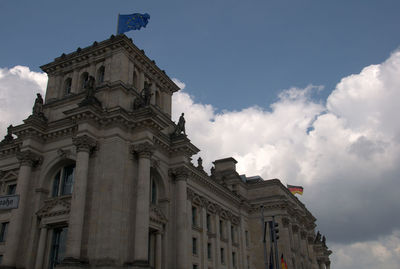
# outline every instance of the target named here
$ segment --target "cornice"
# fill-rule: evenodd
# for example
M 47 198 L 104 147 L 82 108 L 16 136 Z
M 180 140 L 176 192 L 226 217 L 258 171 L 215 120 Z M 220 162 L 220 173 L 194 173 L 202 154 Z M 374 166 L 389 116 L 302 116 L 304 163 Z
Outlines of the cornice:
M 6 158 L 11 156 L 15 156 L 17 152 L 19 152 L 21 145 L 22 147 L 22 143 L 20 140 L 16 139 L 14 139 L 13 142 L 5 145 L 1 145 L 0 148 L 0 158 Z

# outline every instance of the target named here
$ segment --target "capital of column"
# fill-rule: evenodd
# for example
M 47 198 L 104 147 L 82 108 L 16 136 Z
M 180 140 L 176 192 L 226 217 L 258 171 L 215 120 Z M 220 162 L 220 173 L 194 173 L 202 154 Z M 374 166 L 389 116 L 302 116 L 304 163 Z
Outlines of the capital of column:
M 77 152 L 83 151 L 88 152 L 89 152 L 96 148 L 97 146 L 97 141 L 91 137 L 90 137 L 87 135 L 81 135 L 83 136 L 74 137 L 72 140 L 73 143 L 76 147 Z
M 182 166 L 178 167 L 169 169 L 169 175 L 174 176 L 176 182 L 177 181 L 182 181 L 180 180 L 186 181 L 190 174 L 190 170 L 186 167 L 185 166 Z
M 26 150 L 27 151 L 21 151 L 17 153 L 17 158 L 20 162 L 22 166 L 23 165 L 33 167 L 41 164 L 43 159 L 41 156 L 35 153 L 30 150 Z
M 136 154 L 137 154 L 139 158 L 146 158 L 150 159 L 155 149 L 153 145 L 151 143 L 147 142 L 142 142 L 144 143 L 135 144 L 131 146 L 131 153 Z

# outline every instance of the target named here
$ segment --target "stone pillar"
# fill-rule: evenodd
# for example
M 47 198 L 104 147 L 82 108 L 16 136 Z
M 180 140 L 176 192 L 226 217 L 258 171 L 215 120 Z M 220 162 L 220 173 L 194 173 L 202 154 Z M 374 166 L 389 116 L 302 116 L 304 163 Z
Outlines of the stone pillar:
M 238 233 L 240 233 L 240 253 L 242 261 L 242 268 L 248 268 L 247 259 L 247 254 L 246 256 L 247 250 L 246 237 L 246 233 L 244 217 L 243 216 L 241 211 L 240 220 L 240 225 Z
M 151 156 L 154 150 L 153 146 L 147 142 L 134 145 L 133 148 L 134 152 L 138 155 L 138 177 L 136 199 L 136 214 L 134 230 L 135 235 L 134 250 L 134 259 L 133 264 L 139 266 L 147 267 L 149 263 L 148 250 L 149 228 L 150 196 L 150 178 Z
M 3 259 L 2 265 L 10 267 L 16 267 L 17 254 L 19 247 L 19 243 L 22 238 L 22 230 L 24 223 L 23 224 L 27 202 L 28 197 L 29 181 L 31 177 L 32 168 L 41 162 L 41 157 L 29 150 L 26 151 L 20 152 L 17 155 L 18 160 L 20 161 L 20 167 L 18 175 L 16 191 L 16 195 L 19 195 L 19 204 L 17 209 L 12 209 L 10 221 L 5 248 L 5 253 Z
M 143 89 L 144 87 L 145 78 L 144 73 L 145 72 L 141 71 L 139 73 L 139 79 L 140 77 L 139 82 L 139 89 L 138 89 L 140 93 Z
M 207 232 L 208 234 L 207 227 L 207 211 L 205 206 L 203 206 L 202 209 L 202 224 L 203 230 L 202 234 L 203 250 L 203 264 L 204 264 L 202 268 L 208 268 L 208 237 Z
M 96 141 L 92 138 L 86 135 L 73 138 L 73 143 L 76 147 L 76 166 L 74 174 L 74 183 L 71 201 L 68 229 L 65 258 L 63 262 L 68 263 L 81 263 L 81 249 L 83 228 L 85 212 L 85 208 L 89 165 L 89 157 L 90 153 L 96 146 Z
M 156 234 L 156 253 L 155 269 L 161 269 L 162 267 L 162 235 L 160 231 Z
M 318 259 L 318 263 L 319 269 L 325 269 L 325 266 L 323 265 L 325 265 L 323 261 L 319 260 Z
M 191 226 L 188 222 L 187 203 L 187 179 L 189 175 L 189 170 L 185 167 L 182 166 L 171 170 L 171 173 L 175 176 L 176 188 L 176 252 L 176 269 L 185 269 L 189 268 L 188 261 L 188 257 L 189 253 L 187 246 L 188 240 L 187 235 L 190 234 Z
M 215 268 L 219 268 L 220 266 L 221 261 L 220 244 L 220 240 L 221 236 L 220 233 L 219 224 L 220 218 L 219 220 L 219 215 L 218 212 L 215 216 L 215 225 L 216 231 L 215 229 L 216 235 L 215 246 L 216 250 L 215 261 Z
M 35 269 L 41 269 L 43 265 L 43 262 L 46 243 L 47 239 L 47 235 L 48 231 L 46 227 L 44 225 L 40 230 L 39 241 L 37 251 L 35 266 Z
M 230 220 L 228 220 L 226 226 L 227 224 L 226 232 L 227 230 L 228 236 L 228 241 L 227 252 L 227 256 L 226 254 L 228 261 L 228 268 L 233 268 L 232 246 L 232 242 L 233 240 L 231 231 L 231 227 L 232 225 Z

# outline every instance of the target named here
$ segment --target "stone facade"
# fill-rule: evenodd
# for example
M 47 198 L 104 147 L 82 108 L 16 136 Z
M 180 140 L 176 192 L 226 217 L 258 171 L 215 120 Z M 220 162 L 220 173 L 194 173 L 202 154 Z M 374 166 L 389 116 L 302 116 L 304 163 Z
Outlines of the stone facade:
M 289 268 L 329 268 L 329 250 L 319 234 L 315 234 L 315 219 L 302 203 L 287 190 L 278 179 L 263 180 L 259 177 L 247 177 L 236 172 L 236 161 L 232 158 L 216 160 L 210 176 L 203 169 L 201 161 L 196 165 L 191 164 L 191 157 L 200 151 L 171 120 L 171 96 L 179 89 L 164 72 L 123 34 L 59 57 L 41 68 L 49 77 L 45 100 L 38 96 L 31 116 L 18 126 L 10 126 L 6 137 L 0 144 L 0 183 L 1 199 L 18 199 L 18 208 L 2 208 L 0 212 L 1 231 L 0 242 L 1 268 L 137 268 L 176 269 L 201 268 L 265 268 L 264 261 L 263 232 L 261 214 L 267 222 L 274 216 L 279 225 L 280 235 L 278 242 L 279 255 L 283 253 Z M 270 245 L 267 237 L 267 252 Z

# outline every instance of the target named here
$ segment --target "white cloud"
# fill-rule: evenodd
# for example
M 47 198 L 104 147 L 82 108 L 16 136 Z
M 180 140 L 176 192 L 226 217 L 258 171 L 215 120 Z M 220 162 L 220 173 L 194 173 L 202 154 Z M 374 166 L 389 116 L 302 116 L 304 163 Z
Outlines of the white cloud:
M 333 267 L 343 269 L 366 268 L 374 268 L 395 269 L 399 268 L 400 260 L 399 246 L 400 246 L 400 231 L 395 231 L 388 236 L 382 237 L 377 240 L 371 241 L 352 243 L 354 244 L 333 244 L 331 247 L 335 254 L 332 260 Z
M 0 141 L 6 132 L 6 127 L 10 124 L 16 125 L 22 123 L 22 120 L 27 118 L 31 111 L 34 101 L 36 97 L 36 93 L 40 93 L 44 94 L 47 82 L 47 74 L 31 71 L 28 67 L 20 66 L 16 66 L 10 69 L 6 68 L 0 68 L 0 136 L 1 134 Z

